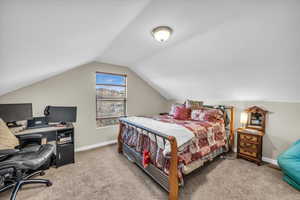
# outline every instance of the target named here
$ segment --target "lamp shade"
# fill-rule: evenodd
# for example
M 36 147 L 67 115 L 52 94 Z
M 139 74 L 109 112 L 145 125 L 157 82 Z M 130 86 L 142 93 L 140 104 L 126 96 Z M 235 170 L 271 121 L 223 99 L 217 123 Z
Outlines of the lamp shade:
M 246 124 L 248 120 L 248 113 L 246 112 L 242 112 L 240 118 L 240 123 L 242 124 Z
M 171 28 L 167 26 L 161 26 L 157 27 L 152 30 L 152 34 L 155 39 L 160 42 L 164 42 L 168 40 L 172 33 L 173 32 Z

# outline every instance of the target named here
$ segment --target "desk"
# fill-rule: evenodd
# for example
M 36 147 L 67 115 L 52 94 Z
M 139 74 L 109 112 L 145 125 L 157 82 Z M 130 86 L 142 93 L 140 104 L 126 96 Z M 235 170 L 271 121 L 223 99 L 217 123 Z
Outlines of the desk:
M 52 142 L 56 145 L 56 149 L 55 153 L 56 157 L 55 162 L 56 167 L 58 167 L 75 162 L 74 155 L 74 129 L 73 125 L 69 124 L 70 125 L 62 126 L 53 126 L 41 128 L 33 129 L 26 129 L 19 132 L 14 133 L 17 137 L 21 135 L 25 135 L 38 134 L 42 135 L 43 139 L 47 141 L 48 142 Z

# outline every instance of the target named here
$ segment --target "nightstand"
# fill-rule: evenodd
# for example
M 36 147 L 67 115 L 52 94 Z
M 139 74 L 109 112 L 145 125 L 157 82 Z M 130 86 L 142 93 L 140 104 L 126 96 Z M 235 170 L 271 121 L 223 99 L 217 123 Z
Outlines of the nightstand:
M 237 158 L 242 158 L 255 162 L 259 166 L 262 162 L 262 149 L 263 139 L 264 133 L 261 131 L 250 129 L 239 128 L 237 131 Z
M 241 115 L 241 123 L 245 124 L 245 128 L 239 128 L 237 131 L 237 158 L 243 158 L 248 160 L 253 161 L 259 165 L 262 163 L 262 153 L 263 137 L 265 134 L 266 116 L 268 111 L 257 106 L 251 106 L 244 111 Z

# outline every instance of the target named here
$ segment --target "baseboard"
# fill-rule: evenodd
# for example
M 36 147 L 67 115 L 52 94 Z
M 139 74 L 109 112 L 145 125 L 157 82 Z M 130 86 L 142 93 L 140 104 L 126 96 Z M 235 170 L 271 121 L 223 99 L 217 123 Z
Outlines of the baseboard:
M 77 152 L 89 150 L 96 148 L 97 148 L 113 144 L 116 144 L 117 142 L 117 140 L 111 140 L 113 141 L 109 141 L 95 144 L 81 147 L 76 149 L 75 151 Z M 278 166 L 277 160 L 271 159 L 272 158 L 262 157 L 262 160 L 265 162 Z M 235 153 L 237 149 L 235 148 L 233 150 Z
M 76 152 L 84 151 L 89 150 L 96 148 L 97 148 L 113 144 L 116 144 L 117 142 L 117 140 L 111 140 L 113 141 L 108 141 L 95 144 L 90 145 L 77 148 L 75 151 Z
M 272 158 L 262 157 L 262 160 L 265 162 L 278 166 L 278 164 L 277 160 L 271 159 Z
M 267 157 L 262 157 L 262 159 L 263 161 L 268 163 L 271 164 L 278 166 L 277 160 L 272 159 Z M 236 147 L 232 150 L 236 153 L 237 152 L 237 148 Z

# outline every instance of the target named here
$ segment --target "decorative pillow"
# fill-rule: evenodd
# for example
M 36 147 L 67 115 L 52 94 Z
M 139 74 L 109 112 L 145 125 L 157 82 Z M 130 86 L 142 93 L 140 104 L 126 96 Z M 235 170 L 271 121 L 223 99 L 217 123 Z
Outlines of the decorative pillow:
M 192 110 L 191 117 L 192 120 L 203 121 L 215 122 L 219 120 L 223 120 L 223 113 L 218 109 L 200 109 L 196 110 Z
M 172 104 L 171 109 L 169 113 L 169 115 L 174 116 L 175 112 L 175 110 L 177 107 L 181 107 L 184 105 L 176 103 L 174 104 Z
M 200 121 L 204 121 L 205 114 L 204 110 L 200 109 L 198 110 L 192 110 L 191 113 L 191 119 L 193 120 Z
M 185 106 L 186 108 L 190 108 L 192 110 L 200 109 L 203 105 L 203 101 L 196 101 L 190 100 L 186 100 L 185 102 Z
M 179 107 L 180 106 L 176 107 L 174 115 L 174 119 L 183 120 L 188 120 L 190 118 L 191 110 L 183 106 Z
M 0 118 L 0 149 L 13 149 L 17 146 L 19 145 L 19 141 L 16 137 L 9 129 L 4 121 Z

